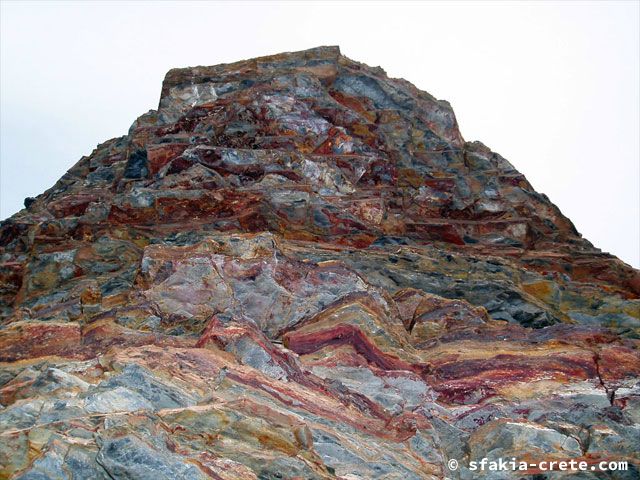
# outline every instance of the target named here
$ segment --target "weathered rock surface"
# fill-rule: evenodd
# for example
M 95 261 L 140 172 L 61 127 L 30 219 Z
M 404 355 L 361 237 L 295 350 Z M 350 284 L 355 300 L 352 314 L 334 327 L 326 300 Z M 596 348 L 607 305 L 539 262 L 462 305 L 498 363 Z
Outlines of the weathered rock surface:
M 543 194 L 539 194 L 509 162 L 480 143 L 463 141 L 451 107 L 408 83 L 343 57 L 333 46 L 222 65 L 171 70 L 164 80 L 159 108 L 138 117 L 125 137 L 108 140 L 70 169 L 58 183 L 0 226 L 0 477 L 27 479 L 277 479 L 375 479 L 476 478 L 467 463 L 482 458 L 557 459 L 628 460 L 628 472 L 583 472 L 578 478 L 637 478 L 640 446 L 640 272 L 593 247 Z M 447 462 L 455 457 L 460 463 L 459 471 L 448 471 Z M 501 473 L 486 478 L 521 478 L 524 474 Z

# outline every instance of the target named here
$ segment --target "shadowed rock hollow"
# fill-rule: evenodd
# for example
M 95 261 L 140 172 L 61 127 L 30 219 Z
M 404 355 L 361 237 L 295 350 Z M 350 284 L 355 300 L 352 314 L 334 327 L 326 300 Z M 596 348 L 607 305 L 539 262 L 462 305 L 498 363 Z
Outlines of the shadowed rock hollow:
M 383 479 L 476 478 L 467 463 L 484 457 L 528 460 L 583 459 L 593 466 L 602 460 L 629 460 L 628 472 L 583 472 L 579 478 L 637 478 L 640 446 L 639 272 L 592 246 L 560 211 L 506 160 L 482 144 L 463 140 L 450 105 L 403 81 L 342 56 L 335 46 L 220 65 L 170 70 L 164 79 L 159 107 L 137 118 L 126 136 L 109 140 L 74 165 L 57 183 L 0 226 L 0 478 L 315 479 Z M 525 474 L 500 472 L 486 478 L 520 478 Z M 462 468 L 452 473 L 446 468 L 449 459 L 458 459 Z

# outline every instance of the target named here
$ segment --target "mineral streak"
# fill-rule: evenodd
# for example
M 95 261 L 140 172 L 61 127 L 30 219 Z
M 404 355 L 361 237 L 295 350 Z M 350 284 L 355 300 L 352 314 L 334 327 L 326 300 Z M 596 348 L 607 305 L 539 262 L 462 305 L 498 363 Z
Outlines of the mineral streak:
M 57 183 L 0 226 L 0 477 L 25 479 L 385 479 L 476 478 L 467 465 L 484 457 L 525 460 L 582 459 L 593 465 L 602 460 L 627 460 L 628 472 L 582 472 L 577 478 L 637 478 L 640 446 L 640 273 L 590 245 L 562 213 L 504 158 L 478 142 L 463 141 L 451 106 L 406 82 L 345 57 L 333 46 L 221 65 L 170 70 L 164 81 L 159 107 L 137 118 L 126 136 L 109 140 L 74 165 Z M 499 472 L 485 478 L 522 478 L 524 473 Z M 448 460 L 459 460 L 460 470 L 449 471 Z

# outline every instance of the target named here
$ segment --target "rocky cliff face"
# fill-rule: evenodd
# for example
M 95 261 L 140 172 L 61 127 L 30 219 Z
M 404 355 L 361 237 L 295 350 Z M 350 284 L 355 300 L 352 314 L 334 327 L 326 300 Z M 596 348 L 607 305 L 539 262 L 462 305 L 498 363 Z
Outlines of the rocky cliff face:
M 593 465 L 602 460 L 629 460 L 629 471 L 611 474 L 611 478 L 637 478 L 640 440 L 639 272 L 583 240 L 568 219 L 506 160 L 478 142 L 464 142 L 449 104 L 377 69 L 346 59 L 334 46 L 223 65 L 170 70 L 164 81 L 159 107 L 137 118 L 125 137 L 109 140 L 78 162 L 54 186 L 0 225 L 0 306 L 0 474 L 1 478 L 342 479 L 476 478 L 467 463 L 485 457 L 534 461 L 579 458 Z M 587 471 L 578 478 L 604 478 L 604 473 Z M 448 470 L 449 459 L 459 460 L 459 470 Z M 522 478 L 502 471 L 493 478 Z

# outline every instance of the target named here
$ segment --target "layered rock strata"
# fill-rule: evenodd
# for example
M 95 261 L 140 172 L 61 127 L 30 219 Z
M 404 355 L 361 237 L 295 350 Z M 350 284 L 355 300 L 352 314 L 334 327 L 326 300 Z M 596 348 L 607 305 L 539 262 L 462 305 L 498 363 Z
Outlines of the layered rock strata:
M 163 83 L 159 107 L 137 118 L 126 136 L 106 141 L 72 167 L 50 190 L 25 202 L 26 208 L 0 225 L 0 477 L 27 479 L 141 478 L 176 479 L 397 479 L 476 478 L 469 461 L 515 457 L 527 461 L 578 459 L 594 465 L 603 460 L 630 462 L 627 472 L 582 472 L 577 478 L 637 478 L 640 446 L 640 273 L 591 245 L 544 195 L 538 193 L 509 162 L 480 143 L 463 141 L 451 106 L 406 82 L 344 57 L 334 46 L 221 65 L 170 70 Z M 536 471 L 492 473 L 488 478 L 556 477 Z M 458 471 L 448 469 L 450 459 L 460 461 Z

